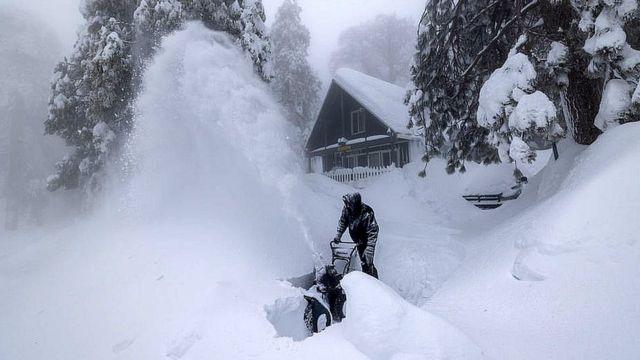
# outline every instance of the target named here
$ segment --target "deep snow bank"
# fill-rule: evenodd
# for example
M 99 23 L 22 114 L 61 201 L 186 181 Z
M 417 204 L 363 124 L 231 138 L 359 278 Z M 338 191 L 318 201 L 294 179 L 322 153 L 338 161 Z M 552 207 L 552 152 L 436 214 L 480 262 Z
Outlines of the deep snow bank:
M 621 126 L 606 133 L 571 161 L 570 157 L 550 166 L 540 178 L 539 202 L 530 209 L 471 241 L 478 244 L 476 251 L 430 301 L 426 307 L 462 328 L 493 358 L 543 359 L 601 359 L 605 358 L 634 359 L 640 351 L 637 335 L 640 331 L 640 267 L 640 234 L 640 188 L 637 175 L 640 171 L 640 123 Z
M 345 277 L 342 284 L 347 295 L 346 310 L 347 317 L 341 325 L 344 336 L 366 355 L 373 359 L 483 359 L 482 351 L 462 333 L 441 319 L 422 310 L 409 303 L 383 283 L 361 272 L 352 272 Z

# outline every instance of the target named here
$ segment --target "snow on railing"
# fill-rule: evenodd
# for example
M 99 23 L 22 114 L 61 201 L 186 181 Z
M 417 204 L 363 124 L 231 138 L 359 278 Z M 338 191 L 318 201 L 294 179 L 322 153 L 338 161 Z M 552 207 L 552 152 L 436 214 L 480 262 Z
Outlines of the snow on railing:
M 356 167 L 352 169 L 348 168 L 337 168 L 323 174 L 334 180 L 343 183 L 357 182 L 365 179 L 378 176 L 387 173 L 391 172 L 395 167 L 395 165 L 391 165 L 386 167 Z

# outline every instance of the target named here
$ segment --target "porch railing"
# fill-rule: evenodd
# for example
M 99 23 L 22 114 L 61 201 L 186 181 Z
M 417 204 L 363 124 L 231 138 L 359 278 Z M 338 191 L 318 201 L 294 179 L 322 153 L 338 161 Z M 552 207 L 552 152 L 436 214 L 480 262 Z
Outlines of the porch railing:
M 380 175 L 391 172 L 395 168 L 394 164 L 386 167 L 356 167 L 352 169 L 348 168 L 342 168 L 334 169 L 323 174 L 334 180 L 343 183 L 347 183 L 356 182 L 364 180 L 368 178 L 380 176 Z

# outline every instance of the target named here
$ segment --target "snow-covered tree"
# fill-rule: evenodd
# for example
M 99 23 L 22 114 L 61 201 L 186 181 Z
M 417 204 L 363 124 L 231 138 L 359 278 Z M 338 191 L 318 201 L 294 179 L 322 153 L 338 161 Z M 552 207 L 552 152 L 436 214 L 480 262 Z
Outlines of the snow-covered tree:
M 139 5 L 134 13 L 135 36 L 136 44 L 134 51 L 135 56 L 138 62 L 151 56 L 159 44 L 162 37 L 181 27 L 185 20 L 185 15 L 182 3 L 178 0 L 141 0 Z
M 536 156 L 535 150 L 548 148 L 565 134 L 555 105 L 548 96 L 537 88 L 538 72 L 528 56 L 518 50 L 527 42 L 526 36 L 521 36 L 506 61 L 501 67 L 494 71 L 482 87 L 479 94 L 479 105 L 477 113 L 477 120 L 479 125 L 489 130 L 488 140 L 497 150 L 502 162 L 520 164 L 533 162 Z M 548 66 L 558 66 L 566 60 L 566 47 L 559 43 L 554 43 L 547 58 Z
M 249 56 L 253 62 L 257 73 L 266 81 L 270 81 L 273 76 L 273 71 L 271 61 L 271 45 L 265 24 L 266 18 L 263 5 L 261 0 L 235 0 L 230 7 L 230 16 L 232 20 L 232 26 L 229 30 L 232 34 L 236 35 L 239 43 Z
M 475 117 L 478 106 L 478 94 L 487 73 L 499 66 L 500 61 L 505 58 L 509 48 L 506 44 L 511 39 L 499 37 L 502 24 L 507 24 L 512 17 L 512 6 L 496 6 L 495 1 L 485 0 L 474 1 L 432 0 L 427 3 L 418 31 L 417 50 L 411 70 L 413 85 L 407 96 L 411 121 L 410 125 L 424 128 L 426 146 L 425 161 L 429 161 L 433 156 L 444 157 L 447 161 L 447 172 L 451 173 L 457 170 L 465 171 L 464 161 L 491 163 L 498 160 L 496 150 L 486 142 L 487 130 L 477 124 Z
M 46 133 L 60 135 L 75 150 L 56 164 L 57 172 L 48 178 L 48 186 L 51 191 L 62 187 L 70 189 L 80 186 L 91 191 L 100 187 L 102 170 L 107 161 L 127 136 L 132 124 L 131 104 L 135 97 L 145 62 L 154 52 L 162 36 L 180 28 L 186 20 L 201 20 L 210 28 L 229 33 L 246 52 L 255 64 L 256 72 L 266 80 L 271 79 L 270 56 L 270 44 L 264 26 L 265 15 L 261 0 L 85 0 L 81 8 L 85 23 L 79 35 L 71 56 L 59 63 L 55 70 L 49 107 L 49 115 L 45 123 Z
M 285 0 L 279 9 L 270 33 L 273 46 L 273 60 L 274 78 L 272 82 L 273 89 L 291 121 L 297 124 L 302 131 L 309 129 L 314 119 L 319 100 L 320 83 L 307 60 L 310 41 L 310 35 L 308 29 L 301 23 L 300 14 L 302 10 L 295 0 Z
M 415 24 L 407 18 L 400 18 L 394 15 L 380 15 L 374 19 L 350 28 L 342 32 L 339 39 L 339 47 L 332 55 L 330 65 L 333 71 L 341 67 L 347 67 L 404 87 L 409 80 L 411 61 L 415 36 Z
M 631 47 L 627 40 L 626 24 L 638 18 L 638 0 L 581 0 L 574 2 L 581 11 L 580 29 L 589 35 L 584 44 L 584 50 L 592 56 L 587 70 L 591 75 L 602 78 L 604 82 L 602 98 L 594 124 L 603 131 L 620 123 L 640 120 L 640 91 L 638 87 L 638 81 L 640 77 L 640 51 Z M 630 31 L 639 31 L 631 27 Z
M 87 0 L 80 9 L 86 22 L 80 33 L 71 57 L 64 60 L 56 67 L 49 107 L 49 115 L 45 123 L 46 133 L 59 135 L 75 150 L 56 165 L 57 173 L 48 178 L 48 186 L 52 191 L 61 187 L 70 188 L 85 185 L 87 190 L 94 190 L 99 184 L 100 171 L 117 143 L 131 126 L 131 118 L 127 109 L 131 96 L 132 63 L 130 45 L 132 41 L 131 19 L 135 8 L 130 0 Z
M 489 0 L 473 1 L 433 0 L 428 2 L 420 26 L 418 38 L 418 50 L 412 70 L 413 87 L 407 97 L 413 126 L 424 126 L 427 146 L 425 160 L 433 156 L 441 156 L 448 160 L 447 171 L 464 170 L 464 161 L 489 162 L 499 159 L 490 148 L 500 149 L 503 160 L 514 160 L 508 155 L 514 137 L 523 138 L 532 151 L 549 147 L 567 130 L 579 144 L 591 144 L 600 132 L 593 124 L 597 114 L 608 109 L 600 105 L 602 87 L 599 80 L 586 76 L 587 69 L 601 69 L 602 58 L 590 56 L 593 41 L 580 28 L 589 29 L 580 18 L 607 8 L 598 2 L 526 0 Z M 528 135 L 520 129 L 509 127 L 510 115 L 520 102 L 521 95 L 526 96 L 523 106 L 542 99 L 543 94 L 555 108 L 555 118 L 545 116 L 545 126 L 532 128 Z M 622 103 L 615 104 L 609 112 L 627 118 L 635 111 L 632 96 L 637 84 L 637 66 L 633 65 L 623 68 L 606 60 L 611 79 L 622 76 L 629 85 L 620 89 L 621 82 L 613 82 L 610 87 L 604 87 L 610 98 L 618 98 L 615 93 L 625 92 Z M 524 88 L 505 82 L 497 81 L 497 77 L 513 73 L 514 62 L 528 67 L 536 75 L 527 80 Z M 640 42 L 640 32 L 632 27 L 637 10 L 621 17 L 626 21 L 620 22 L 634 43 Z M 487 104 L 498 101 L 503 112 L 496 122 L 493 111 L 478 109 L 478 100 Z M 505 94 L 517 88 L 517 93 L 498 99 L 491 99 L 489 89 L 498 89 L 498 84 L 506 87 Z M 621 46 L 621 53 L 633 55 L 624 60 L 619 56 L 617 61 L 629 65 L 636 52 L 629 46 Z M 603 1 L 608 6 L 630 8 L 627 1 Z M 615 32 L 608 30 L 593 31 L 606 39 Z M 585 12 L 585 3 L 593 7 L 592 12 Z M 592 52 L 604 54 L 612 51 L 600 49 Z M 482 94 L 481 89 L 485 81 L 487 89 Z M 515 43 L 516 53 L 509 53 Z

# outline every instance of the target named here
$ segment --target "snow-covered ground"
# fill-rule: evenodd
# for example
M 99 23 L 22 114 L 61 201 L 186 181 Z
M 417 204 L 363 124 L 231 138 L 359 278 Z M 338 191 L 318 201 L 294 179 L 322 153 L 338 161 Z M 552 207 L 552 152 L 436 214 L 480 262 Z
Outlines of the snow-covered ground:
M 537 180 L 538 190 L 530 208 L 516 216 L 467 240 L 473 250 L 456 273 L 424 307 L 444 317 L 460 327 L 494 359 L 636 359 L 640 351 L 640 306 L 638 302 L 640 295 L 640 224 L 637 217 L 640 212 L 640 183 L 636 175 L 640 170 L 640 124 L 628 124 L 609 131 L 588 148 L 574 157 L 570 150 L 559 162 L 551 164 Z
M 560 157 L 531 180 L 520 199 L 493 211 L 481 211 L 460 198 L 462 194 L 509 188 L 512 168 L 506 165 L 488 167 L 469 165 L 467 174 L 445 175 L 442 162 L 431 162 L 426 180 L 416 177 L 420 163 L 391 172 L 357 189 L 318 175 L 305 175 L 285 139 L 289 129 L 263 83 L 254 76 L 252 66 L 225 36 L 194 25 L 168 38 L 145 76 L 145 89 L 138 102 L 137 129 L 124 158 L 130 177 L 115 176 L 99 208 L 75 220 L 16 233 L 0 232 L 0 359 L 369 359 L 603 359 L 634 359 L 640 351 L 640 306 L 636 305 L 640 292 L 638 207 L 640 203 L 638 124 L 624 125 L 609 131 L 587 150 L 565 143 Z M 294 308 L 301 291 L 280 280 L 312 271 L 314 251 L 327 258 L 341 208 L 341 195 L 358 190 L 374 209 L 381 229 L 376 258 L 382 283 L 355 272 L 343 281 L 348 298 L 345 321 L 305 340 L 281 336 L 271 322 L 279 309 Z

